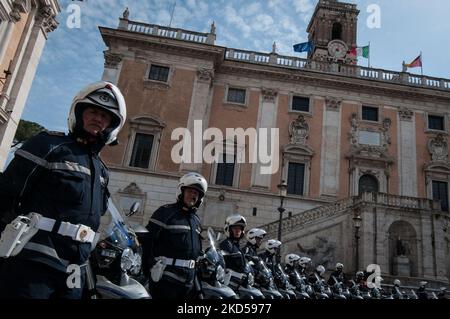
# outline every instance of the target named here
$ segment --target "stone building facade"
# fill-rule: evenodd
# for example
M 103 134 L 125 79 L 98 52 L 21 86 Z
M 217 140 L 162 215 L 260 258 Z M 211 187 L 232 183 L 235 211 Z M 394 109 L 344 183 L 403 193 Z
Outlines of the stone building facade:
M 380 265 L 383 276 L 447 281 L 450 277 L 450 256 L 448 203 L 450 174 L 448 151 L 450 80 L 358 66 L 349 49 L 356 45 L 358 10 L 355 5 L 331 1 L 319 1 L 308 29 L 310 39 L 316 43 L 315 50 L 305 59 L 277 54 L 275 44 L 271 54 L 215 46 L 216 30 L 213 24 L 208 34 L 132 21 L 125 14 L 117 29 L 99 27 L 106 46 L 104 79 L 117 83 L 123 92 L 128 105 L 128 120 L 119 136 L 121 144 L 104 152 L 103 156 L 111 168 L 111 191 L 125 210 L 135 200 L 141 201 L 141 212 L 133 217 L 136 222 L 146 224 L 154 209 L 175 199 L 177 180 L 185 171 L 194 170 L 203 174 L 211 185 L 200 213 L 204 225 L 221 228 L 227 216 L 236 212 L 246 216 L 250 227 L 265 227 L 273 238 L 277 236 L 280 200 L 278 186 L 282 180 L 287 182 L 287 197 L 283 200 L 282 231 L 283 251 L 310 255 L 316 263 L 324 263 L 330 270 L 338 260 L 344 262 L 349 271 L 375 264 Z M 279 170 L 273 174 L 261 174 L 262 162 L 252 163 L 175 163 L 170 155 L 179 140 L 170 138 L 176 128 L 187 128 L 195 134 L 195 122 L 200 120 L 203 126 L 202 133 L 209 127 L 219 128 L 223 133 L 228 128 L 279 128 Z M 248 154 L 251 147 L 249 140 L 223 138 L 224 153 Z M 203 141 L 203 146 L 211 145 L 209 141 Z
M 61 10 L 57 0 L 0 0 L 0 7 L 0 170 L 2 170 L 5 163 L 30 90 L 41 55 L 44 48 L 48 33 L 54 31 L 58 25 L 55 17 Z

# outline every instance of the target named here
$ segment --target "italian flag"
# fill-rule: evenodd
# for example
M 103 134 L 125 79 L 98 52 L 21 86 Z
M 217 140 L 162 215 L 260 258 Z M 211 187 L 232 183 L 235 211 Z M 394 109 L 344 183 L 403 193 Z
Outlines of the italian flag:
M 365 58 L 369 58 L 370 50 L 370 46 L 365 46 L 363 47 L 353 47 L 350 53 L 355 56 L 361 56 Z

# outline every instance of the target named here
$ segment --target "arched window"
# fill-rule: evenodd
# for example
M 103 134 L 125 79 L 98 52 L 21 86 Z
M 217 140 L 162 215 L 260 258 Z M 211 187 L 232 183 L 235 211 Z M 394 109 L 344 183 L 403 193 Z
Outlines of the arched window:
M 361 177 L 359 181 L 359 194 L 361 194 L 364 192 L 378 192 L 379 190 L 378 180 L 372 175 L 367 174 L 362 176 Z
M 339 23 L 334 23 L 332 29 L 332 40 L 339 39 L 337 40 L 342 40 L 342 25 Z

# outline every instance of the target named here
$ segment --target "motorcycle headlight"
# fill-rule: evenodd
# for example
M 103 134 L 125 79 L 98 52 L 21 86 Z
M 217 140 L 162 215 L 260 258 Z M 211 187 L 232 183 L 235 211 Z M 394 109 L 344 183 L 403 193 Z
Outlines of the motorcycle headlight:
M 220 266 L 217 266 L 216 271 L 216 280 L 221 283 L 224 283 L 225 277 L 225 271 L 222 267 L 222 266 L 218 265 Z
M 121 260 L 121 269 L 124 271 L 129 271 L 133 266 L 134 253 L 133 252 L 130 248 L 126 248 L 122 253 Z
M 138 254 L 134 254 L 134 255 L 133 265 L 130 271 L 132 275 L 137 275 L 139 274 L 141 270 L 142 260 L 141 256 Z

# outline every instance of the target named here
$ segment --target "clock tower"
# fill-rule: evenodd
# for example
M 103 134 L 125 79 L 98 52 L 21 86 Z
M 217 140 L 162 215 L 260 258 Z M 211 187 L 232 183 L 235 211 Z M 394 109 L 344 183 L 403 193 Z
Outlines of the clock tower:
M 347 64 L 356 64 L 356 56 L 350 55 L 349 50 L 357 45 L 357 20 L 359 12 L 355 4 L 346 3 L 342 3 L 336 0 L 319 0 L 307 29 L 309 35 L 308 40 L 314 42 L 314 50 L 308 54 L 308 58 L 322 61 L 339 62 Z

